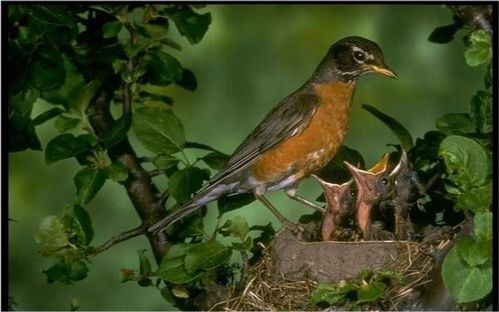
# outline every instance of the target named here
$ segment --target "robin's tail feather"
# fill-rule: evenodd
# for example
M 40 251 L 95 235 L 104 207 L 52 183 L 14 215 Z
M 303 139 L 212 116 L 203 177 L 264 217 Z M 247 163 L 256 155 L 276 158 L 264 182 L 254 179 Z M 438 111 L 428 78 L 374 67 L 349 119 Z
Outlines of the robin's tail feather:
M 148 230 L 150 232 L 159 232 L 175 222 L 187 216 L 195 211 L 199 209 L 203 206 L 231 192 L 233 185 L 221 184 L 210 186 L 203 191 L 199 193 L 189 202 L 185 204 L 181 207 L 168 215 L 158 222 L 151 226 Z

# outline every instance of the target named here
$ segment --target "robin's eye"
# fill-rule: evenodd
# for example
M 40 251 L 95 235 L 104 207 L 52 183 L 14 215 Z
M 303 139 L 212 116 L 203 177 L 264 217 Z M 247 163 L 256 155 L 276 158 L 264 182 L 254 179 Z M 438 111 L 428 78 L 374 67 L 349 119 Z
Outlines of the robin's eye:
M 381 181 L 381 182 L 383 185 L 387 185 L 388 183 L 388 179 L 387 178 L 383 178 Z
M 358 62 L 364 62 L 365 58 L 364 52 L 363 54 L 361 51 L 354 51 L 353 54 L 354 59 Z
M 350 190 L 349 194 L 351 195 L 349 196 L 356 196 L 356 191 L 354 190 Z

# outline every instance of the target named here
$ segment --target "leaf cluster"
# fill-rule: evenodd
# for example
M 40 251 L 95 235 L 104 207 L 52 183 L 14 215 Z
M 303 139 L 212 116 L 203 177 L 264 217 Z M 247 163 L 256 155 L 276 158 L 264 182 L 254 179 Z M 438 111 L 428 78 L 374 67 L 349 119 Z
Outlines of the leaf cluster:
M 315 307 L 323 309 L 329 307 L 336 307 L 345 310 L 358 310 L 380 301 L 383 297 L 384 290 L 389 286 L 394 284 L 401 283 L 403 279 L 400 273 L 395 271 L 379 271 L 375 273 L 364 270 L 360 272 L 357 279 L 347 280 L 343 280 L 334 284 L 319 284 L 317 288 L 312 292 L 310 299 L 311 304 Z

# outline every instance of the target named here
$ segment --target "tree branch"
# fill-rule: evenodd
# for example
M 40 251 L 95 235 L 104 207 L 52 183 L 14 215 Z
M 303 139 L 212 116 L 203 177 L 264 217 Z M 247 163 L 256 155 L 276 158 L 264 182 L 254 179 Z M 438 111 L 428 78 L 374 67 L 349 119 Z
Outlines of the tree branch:
M 146 232 L 147 228 L 146 229 L 143 225 L 139 225 L 141 226 L 135 228 L 128 231 L 123 232 L 115 236 L 114 236 L 106 242 L 99 246 L 95 248 L 96 249 L 92 252 L 91 256 L 95 256 L 104 251 L 119 243 L 140 235 L 144 234 Z
M 127 168 L 129 175 L 127 179 L 123 184 L 141 220 L 144 227 L 148 228 L 160 220 L 165 216 L 165 212 L 157 195 L 159 191 L 152 183 L 150 176 L 142 167 L 138 158 L 127 138 L 126 138 L 108 150 L 108 154 L 111 160 L 115 161 L 119 161 Z M 89 121 L 94 129 L 97 136 L 100 137 L 105 133 L 110 130 L 114 121 L 109 109 L 111 99 L 113 92 L 103 86 L 94 98 L 92 104 L 92 113 L 89 117 Z M 156 260 L 159 263 L 170 246 L 167 241 L 151 233 L 147 232 L 145 234 L 149 241 Z M 131 97 L 125 97 L 124 100 L 131 101 Z M 123 105 L 131 105 L 130 102 Z

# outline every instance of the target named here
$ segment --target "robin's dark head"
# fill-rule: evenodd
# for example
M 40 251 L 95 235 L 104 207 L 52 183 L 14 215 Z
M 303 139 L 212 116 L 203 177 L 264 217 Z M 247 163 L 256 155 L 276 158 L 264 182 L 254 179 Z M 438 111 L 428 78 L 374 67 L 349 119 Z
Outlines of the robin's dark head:
M 315 79 L 321 81 L 329 81 L 335 79 L 346 82 L 351 82 L 356 80 L 364 74 L 372 72 L 381 74 L 393 78 L 397 78 L 397 74 L 384 63 L 384 57 L 380 47 L 373 41 L 357 36 L 353 36 L 342 39 L 331 46 L 325 57 L 316 70 L 314 74 Z

